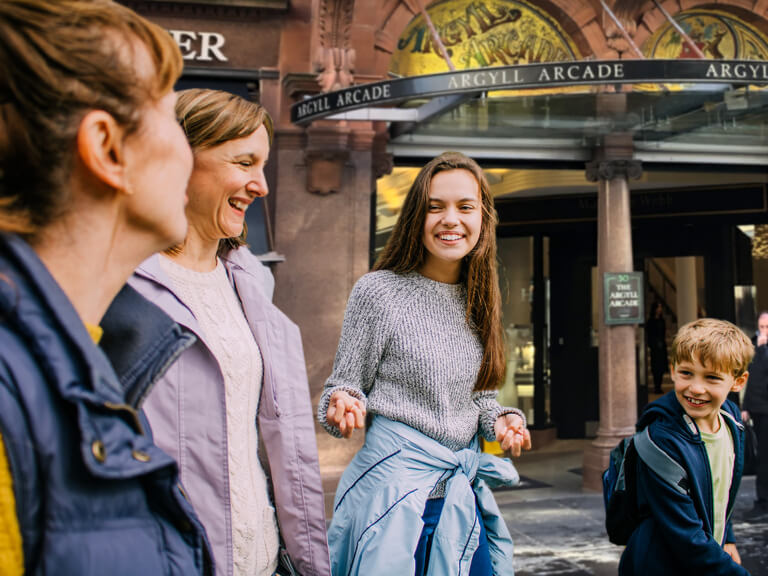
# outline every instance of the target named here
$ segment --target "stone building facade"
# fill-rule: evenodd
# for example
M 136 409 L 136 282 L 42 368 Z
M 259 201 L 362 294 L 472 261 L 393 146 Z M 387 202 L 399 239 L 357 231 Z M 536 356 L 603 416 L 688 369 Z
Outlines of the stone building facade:
M 276 278 L 275 303 L 302 328 L 312 399 L 316 403 L 332 366 L 348 294 L 356 280 L 370 268 L 377 179 L 390 172 L 398 160 L 388 151 L 389 127 L 384 121 L 317 120 L 308 126 L 298 126 L 290 122 L 290 107 L 306 96 L 388 78 L 404 30 L 428 7 L 425 0 L 280 0 L 122 1 L 172 32 L 184 52 L 187 65 L 184 82 L 226 87 L 234 83 L 265 105 L 275 120 L 276 135 L 271 154 L 269 180 L 271 191 L 266 210 L 268 248 L 285 258 L 273 267 Z M 599 0 L 527 0 L 523 3 L 554 19 L 582 59 L 608 60 L 641 58 L 633 46 L 641 47 L 669 22 L 665 12 L 674 17 L 700 8 L 729 14 L 763 34 L 768 34 L 768 0 L 663 0 L 606 0 L 613 15 L 606 13 Z M 340 442 L 319 429 L 317 436 L 323 470 L 331 478 L 349 461 L 363 439 Z M 529 63 L 525 56 L 507 54 L 507 64 Z M 624 403 L 621 396 L 610 399 L 611 405 Z M 616 429 L 625 432 L 629 422 L 621 422 Z

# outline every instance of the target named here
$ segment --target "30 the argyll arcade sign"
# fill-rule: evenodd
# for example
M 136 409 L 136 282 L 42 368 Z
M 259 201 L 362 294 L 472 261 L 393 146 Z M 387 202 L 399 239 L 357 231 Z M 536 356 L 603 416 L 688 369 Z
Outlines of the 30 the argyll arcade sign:
M 334 114 L 368 106 L 391 104 L 414 98 L 474 92 L 588 85 L 639 83 L 646 84 L 666 84 L 721 83 L 740 85 L 768 85 L 768 61 L 736 60 L 648 60 L 585 61 L 493 67 L 402 78 L 356 86 L 311 97 L 292 105 L 291 118 L 294 123 L 302 124 Z

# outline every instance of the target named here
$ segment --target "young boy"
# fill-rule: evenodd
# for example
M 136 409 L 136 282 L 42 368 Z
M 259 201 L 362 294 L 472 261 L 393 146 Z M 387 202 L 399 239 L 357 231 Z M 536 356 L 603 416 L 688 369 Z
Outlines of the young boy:
M 638 458 L 637 479 L 638 503 L 642 514 L 647 516 L 634 531 L 622 556 L 619 568 L 620 576 L 652 576 L 697 574 L 749 575 L 741 564 L 730 523 L 730 517 L 742 475 L 743 457 L 743 429 L 738 408 L 726 398 L 730 392 L 738 392 L 748 380 L 747 369 L 755 350 L 750 340 L 739 328 L 726 321 L 704 318 L 681 326 L 673 343 L 670 370 L 675 389 L 649 405 L 638 422 L 638 431 L 648 427 L 651 439 L 686 470 L 688 475 L 687 493 L 680 491 L 659 477 Z

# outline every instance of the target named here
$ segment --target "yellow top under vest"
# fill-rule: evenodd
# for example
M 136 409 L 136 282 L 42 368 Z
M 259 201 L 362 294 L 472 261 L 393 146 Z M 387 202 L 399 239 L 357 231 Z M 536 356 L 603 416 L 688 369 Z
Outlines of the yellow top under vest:
M 23 551 L 20 531 L 16 514 L 16 506 L 11 474 L 4 443 L 0 434 L 0 576 L 21 576 L 24 571 Z M 99 326 L 86 324 L 88 333 L 97 345 L 100 340 L 104 330 Z

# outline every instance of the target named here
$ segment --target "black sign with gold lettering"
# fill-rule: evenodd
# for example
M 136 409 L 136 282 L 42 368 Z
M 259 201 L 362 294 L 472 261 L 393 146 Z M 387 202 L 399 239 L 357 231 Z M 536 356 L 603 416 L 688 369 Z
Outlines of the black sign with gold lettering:
M 768 85 L 768 61 L 734 60 L 647 60 L 589 61 L 503 66 L 410 77 L 361 85 L 314 96 L 292 105 L 291 122 L 302 124 L 334 114 L 364 107 L 391 104 L 415 98 L 475 92 L 587 85 L 641 83 L 720 83 L 740 85 Z
M 604 320 L 606 325 L 629 324 L 638 324 L 644 322 L 643 277 L 643 272 L 628 272 L 624 273 L 604 273 L 604 292 L 603 296 L 604 306 Z

